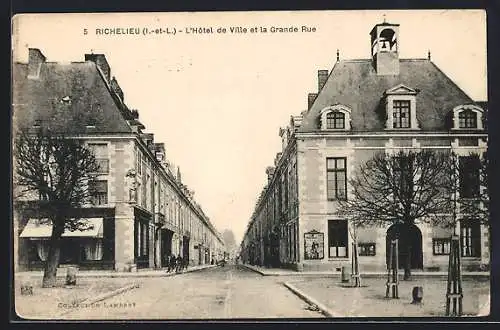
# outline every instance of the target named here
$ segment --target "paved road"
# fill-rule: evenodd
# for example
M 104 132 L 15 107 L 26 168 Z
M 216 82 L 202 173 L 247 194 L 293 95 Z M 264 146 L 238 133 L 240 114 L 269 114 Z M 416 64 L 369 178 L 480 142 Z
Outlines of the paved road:
M 275 277 L 264 277 L 241 266 L 229 265 L 171 277 L 159 278 L 146 278 L 138 279 L 141 287 L 100 302 L 98 306 L 77 309 L 61 317 L 65 319 L 215 319 L 240 318 L 278 318 L 282 317 L 299 318 L 319 318 L 324 317 L 318 312 L 309 310 L 308 305 L 283 286 L 280 279 Z

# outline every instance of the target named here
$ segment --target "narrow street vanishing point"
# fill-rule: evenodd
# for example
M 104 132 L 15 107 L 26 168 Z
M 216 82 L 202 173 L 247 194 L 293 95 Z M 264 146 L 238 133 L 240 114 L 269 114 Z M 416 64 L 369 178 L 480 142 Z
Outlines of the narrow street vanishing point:
M 224 267 L 218 267 L 172 277 L 137 278 L 140 287 L 99 302 L 92 307 L 74 308 L 70 311 L 61 310 L 60 319 L 89 319 L 93 320 L 106 319 L 155 319 L 159 320 L 192 319 L 280 318 L 284 317 L 295 318 L 318 318 L 325 317 L 318 311 L 316 311 L 281 284 L 283 280 L 278 277 L 264 277 L 244 267 L 235 265 L 228 265 Z

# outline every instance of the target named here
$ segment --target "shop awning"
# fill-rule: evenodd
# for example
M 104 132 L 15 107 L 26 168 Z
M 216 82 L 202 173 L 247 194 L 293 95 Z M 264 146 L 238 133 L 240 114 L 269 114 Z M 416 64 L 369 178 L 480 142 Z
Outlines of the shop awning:
M 52 226 L 47 219 L 43 219 L 43 222 L 39 219 L 29 219 L 28 223 L 23 230 L 20 236 L 22 238 L 28 238 L 37 239 L 50 238 L 52 233 Z M 86 218 L 84 219 L 80 219 L 82 222 L 87 219 L 90 228 L 86 230 L 80 230 L 70 231 L 66 229 L 62 236 L 63 237 L 80 237 L 103 238 L 103 218 Z

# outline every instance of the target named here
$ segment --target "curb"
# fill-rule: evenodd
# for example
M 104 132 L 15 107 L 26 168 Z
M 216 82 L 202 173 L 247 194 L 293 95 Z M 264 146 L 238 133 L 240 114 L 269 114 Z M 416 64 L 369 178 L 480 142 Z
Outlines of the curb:
M 140 287 L 138 283 L 134 283 L 128 285 L 109 292 L 104 293 L 93 298 L 89 298 L 79 303 L 80 304 L 93 304 L 100 301 L 116 296 L 123 293 Z M 74 311 L 74 309 L 68 309 L 58 314 L 58 316 L 62 316 L 70 313 Z
M 163 270 L 159 271 L 155 271 L 155 273 L 149 273 L 140 271 L 138 272 L 112 272 L 100 274 L 96 273 L 91 274 L 87 274 L 79 272 L 77 274 L 77 278 L 137 278 L 160 277 L 168 277 L 178 275 L 186 274 L 186 273 L 199 271 L 216 267 L 215 265 L 201 268 L 191 269 L 178 273 L 167 273 Z M 39 277 L 43 277 L 43 273 L 37 274 L 27 274 L 30 272 L 26 272 L 26 273 L 18 276 Z M 64 278 L 66 275 L 62 273 L 55 275 L 59 278 Z
M 279 273 L 268 272 L 243 264 L 242 266 L 259 274 L 263 276 L 306 276 L 339 277 L 341 276 L 341 272 L 336 271 L 328 272 L 306 272 L 294 271 Z M 449 273 L 439 272 L 434 273 L 430 272 L 422 273 L 415 272 L 417 273 L 412 273 L 412 277 L 418 278 L 423 277 L 447 277 Z M 481 272 L 471 273 L 462 273 L 462 277 L 485 278 L 490 278 L 490 273 L 486 272 L 482 273 Z M 361 273 L 362 277 L 367 278 L 374 278 L 387 277 L 387 273 L 379 272 L 381 273 Z
M 325 306 L 313 298 L 307 295 L 291 284 L 286 282 L 281 283 L 288 289 L 300 298 L 309 304 L 317 307 L 322 314 L 327 317 L 338 317 L 338 316 Z

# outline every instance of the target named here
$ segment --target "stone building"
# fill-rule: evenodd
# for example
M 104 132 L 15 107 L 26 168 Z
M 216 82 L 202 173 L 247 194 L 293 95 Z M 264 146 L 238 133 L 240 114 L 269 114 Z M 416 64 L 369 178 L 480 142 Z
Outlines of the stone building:
M 472 153 L 481 155 L 487 150 L 486 103 L 473 100 L 433 63 L 429 53 L 427 58 L 399 59 L 399 24 L 384 23 L 375 25 L 370 33 L 371 55 L 369 59 L 341 60 L 337 51 L 337 60 L 332 70 L 318 70 L 318 92 L 308 94 L 308 108 L 299 115 L 291 117 L 289 124 L 278 132 L 282 140 L 282 150 L 277 153 L 273 166 L 267 168 L 268 181 L 257 202 L 241 246 L 241 257 L 244 262 L 268 266 L 291 267 L 300 270 L 332 270 L 350 262 L 352 238 L 349 234 L 350 222 L 336 214 L 339 200 L 347 198 L 349 193 L 348 181 L 357 166 L 367 161 L 377 152 L 384 151 L 388 153 L 399 150 L 445 149 L 454 151 L 464 163 Z M 411 263 L 413 269 L 446 269 L 448 262 L 450 230 L 417 222 L 411 232 L 412 249 Z M 478 268 L 489 264 L 489 235 L 487 227 L 472 219 L 459 223 L 463 267 Z M 393 232 L 392 228 L 363 228 L 358 233 L 360 263 L 365 270 L 382 270 L 386 268 L 386 245 Z M 467 198 L 470 190 L 461 187 L 480 186 L 467 180 L 477 180 L 479 168 L 471 165 L 478 163 L 473 159 L 468 166 L 462 167 L 460 197 Z
M 98 179 L 90 183 L 97 192 L 91 204 L 78 211 L 93 223 L 94 230 L 63 233 L 61 264 L 78 264 L 81 268 L 127 270 L 142 268 L 157 268 L 165 266 L 165 257 L 172 254 L 188 257 L 191 265 L 206 264 L 213 258 L 223 255 L 224 245 L 222 238 L 193 197 L 193 192 L 182 182 L 179 168 L 175 168 L 167 159 L 168 152 L 163 143 L 154 142 L 154 134 L 144 132 L 145 127 L 139 120 L 139 111 L 128 108 L 124 101 L 124 93 L 114 77 L 104 54 L 86 54 L 83 62 L 60 63 L 48 62 L 39 49 L 29 48 L 29 63 L 13 63 L 13 127 L 53 127 L 82 140 L 93 150 L 100 167 Z M 14 222 L 15 264 L 18 269 L 36 269 L 42 267 L 48 251 L 47 243 L 51 233 L 51 226 L 38 223 L 45 217 L 37 209 L 38 200 L 32 196 L 22 196 L 14 200 Z

